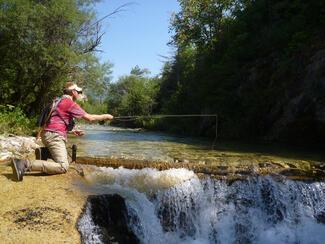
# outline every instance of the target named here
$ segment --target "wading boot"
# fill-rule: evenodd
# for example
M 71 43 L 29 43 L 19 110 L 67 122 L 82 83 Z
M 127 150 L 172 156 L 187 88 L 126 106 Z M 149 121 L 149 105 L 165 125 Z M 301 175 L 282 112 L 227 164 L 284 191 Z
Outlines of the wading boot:
M 16 181 L 22 181 L 23 179 L 24 174 L 28 167 L 28 162 L 27 160 L 19 159 L 12 159 L 12 163 L 11 165 L 13 172 L 14 177 Z
M 50 158 L 51 158 L 50 152 L 49 151 L 47 147 L 38 147 L 40 148 L 36 148 L 35 151 L 35 156 L 37 160 L 46 160 Z

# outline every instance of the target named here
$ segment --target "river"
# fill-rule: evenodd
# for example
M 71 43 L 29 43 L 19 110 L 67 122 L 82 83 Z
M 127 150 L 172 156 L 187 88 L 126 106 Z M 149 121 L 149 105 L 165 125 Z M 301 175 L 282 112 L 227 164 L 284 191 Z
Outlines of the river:
M 185 169 L 171 169 L 163 171 L 147 168 L 140 170 L 120 168 L 94 167 L 87 176 L 88 184 L 80 186 L 83 190 L 88 191 L 91 196 L 77 226 L 85 243 L 208 243 L 324 243 L 325 223 L 325 183 L 321 181 L 294 181 L 278 175 L 267 176 L 251 175 L 244 180 L 228 181 L 224 179 L 215 179 L 208 176 L 199 177 L 192 171 Z M 178 162 L 180 160 L 209 162 L 213 166 L 214 161 L 220 162 L 220 157 L 244 158 L 243 163 L 248 164 L 249 159 L 271 160 L 272 156 L 259 153 L 246 153 L 230 151 L 211 150 L 211 143 L 193 139 L 187 139 L 164 134 L 97 126 L 87 130 L 87 134 L 83 139 L 70 138 L 70 143 L 78 143 L 78 155 L 140 159 Z M 121 211 L 120 220 L 113 222 L 117 211 Z M 297 159 L 282 159 L 294 164 Z M 110 196 L 119 196 L 122 198 L 114 198 Z M 117 209 L 114 201 L 119 203 Z M 112 229 L 112 225 L 119 228 Z

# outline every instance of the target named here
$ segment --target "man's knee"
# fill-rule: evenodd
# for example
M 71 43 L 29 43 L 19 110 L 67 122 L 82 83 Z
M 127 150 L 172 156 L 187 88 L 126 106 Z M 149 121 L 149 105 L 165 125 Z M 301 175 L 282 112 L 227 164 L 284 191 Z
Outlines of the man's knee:
M 61 165 L 63 175 L 65 173 L 67 173 L 69 167 L 69 163 L 60 163 Z

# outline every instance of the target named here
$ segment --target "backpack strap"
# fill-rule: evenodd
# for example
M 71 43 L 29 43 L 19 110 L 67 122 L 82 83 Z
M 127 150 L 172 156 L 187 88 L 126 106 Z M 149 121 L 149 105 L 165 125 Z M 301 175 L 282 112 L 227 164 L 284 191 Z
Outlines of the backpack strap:
M 61 111 L 59 109 L 59 108 L 55 110 L 59 111 L 57 114 L 57 115 L 64 123 L 68 129 L 68 131 L 71 131 L 73 129 L 74 125 L 75 124 L 73 116 L 70 120 L 69 118 L 69 123 L 67 123 L 61 115 L 59 112 Z M 65 96 L 67 95 L 63 95 L 61 99 L 68 98 L 66 99 L 71 99 Z M 72 104 L 69 109 L 73 106 Z

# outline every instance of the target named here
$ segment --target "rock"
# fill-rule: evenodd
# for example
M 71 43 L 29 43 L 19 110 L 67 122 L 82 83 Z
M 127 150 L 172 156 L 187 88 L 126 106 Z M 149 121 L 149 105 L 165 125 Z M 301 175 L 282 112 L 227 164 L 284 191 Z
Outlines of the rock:
M 34 137 L 20 136 L 11 136 L 7 137 L 3 136 L 0 136 L 0 162 L 3 161 L 7 161 L 11 159 L 9 158 L 16 157 L 21 158 L 26 156 L 31 153 L 33 153 L 35 149 L 40 146 L 36 143 L 36 139 Z
M 116 195 L 109 195 L 89 196 L 87 201 L 90 205 L 91 213 L 91 218 L 93 222 L 97 227 L 96 229 L 99 233 L 100 238 L 103 243 L 139 243 L 138 239 L 135 235 L 128 227 L 128 223 L 134 219 L 134 216 L 129 216 L 127 210 L 126 205 L 124 200 L 121 196 L 114 194 Z M 87 235 L 86 233 L 80 232 L 84 242 Z
M 86 199 L 83 193 L 75 188 L 73 184 L 80 179 L 75 170 L 70 170 L 64 175 L 45 176 L 41 174 L 33 173 L 27 173 L 24 178 L 24 182 L 17 182 L 13 181 L 12 168 L 5 164 L 0 167 L 0 224 L 0 235 L 1 243 L 80 243 L 80 236 L 75 226 Z M 34 150 L 39 146 L 33 137 L 13 136 L 7 137 L 0 135 L 0 161 L 8 161 L 13 157 L 27 157 L 34 154 Z
M 10 152 L 1 152 L 0 155 L 0 162 L 4 162 L 9 160 L 12 156 L 12 153 Z
M 275 163 L 269 162 L 262 162 L 257 165 L 261 168 L 276 168 L 280 166 L 273 164 Z
M 325 210 L 321 211 L 323 212 L 318 213 L 315 217 L 317 221 L 318 222 L 324 224 L 325 224 Z

